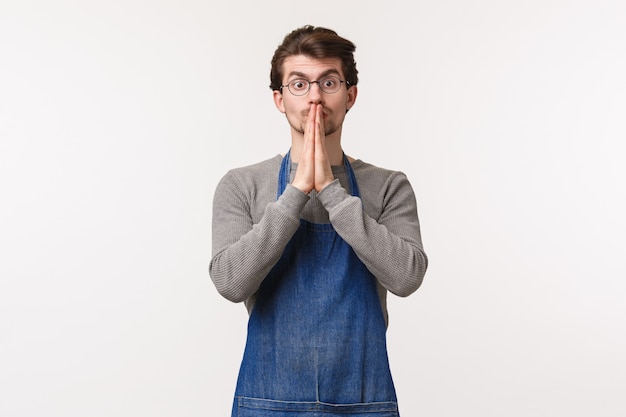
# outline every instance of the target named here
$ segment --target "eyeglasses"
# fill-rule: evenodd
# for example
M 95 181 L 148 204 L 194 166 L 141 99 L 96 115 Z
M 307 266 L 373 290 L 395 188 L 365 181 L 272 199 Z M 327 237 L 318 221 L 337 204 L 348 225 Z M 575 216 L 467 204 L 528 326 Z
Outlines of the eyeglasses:
M 284 87 L 287 87 L 291 94 L 298 96 L 302 96 L 308 93 L 312 84 L 317 83 L 322 92 L 331 94 L 339 91 L 342 83 L 346 82 L 346 86 L 350 83 L 346 81 L 341 80 L 337 77 L 333 76 L 327 76 L 315 81 L 310 81 L 303 79 L 296 79 L 291 81 L 286 85 L 281 85 L 280 88 L 281 94 Z

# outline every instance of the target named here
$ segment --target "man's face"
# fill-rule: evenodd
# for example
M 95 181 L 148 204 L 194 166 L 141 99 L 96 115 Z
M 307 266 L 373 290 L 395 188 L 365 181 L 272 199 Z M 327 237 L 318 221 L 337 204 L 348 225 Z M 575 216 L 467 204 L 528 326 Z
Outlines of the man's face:
M 340 133 L 342 124 L 347 110 L 351 108 L 355 101 L 357 91 L 356 86 L 345 87 L 345 79 L 341 66 L 340 58 L 316 59 L 301 55 L 287 57 L 283 64 L 283 77 L 282 84 L 285 85 L 281 92 L 274 91 L 274 100 L 278 109 L 285 114 L 292 129 L 304 135 L 304 128 L 311 103 L 322 104 L 324 117 L 325 135 L 329 136 L 335 133 Z M 328 76 L 332 76 L 344 81 L 337 92 L 329 93 L 322 91 L 317 83 L 312 83 L 308 92 L 300 96 L 293 95 L 286 86 L 294 80 L 299 79 L 309 81 L 317 81 Z

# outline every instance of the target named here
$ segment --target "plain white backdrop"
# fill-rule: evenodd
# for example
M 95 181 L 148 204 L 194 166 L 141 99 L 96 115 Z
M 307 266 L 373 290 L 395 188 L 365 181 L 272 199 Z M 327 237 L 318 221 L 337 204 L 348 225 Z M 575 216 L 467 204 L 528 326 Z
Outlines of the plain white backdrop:
M 0 12 L 0 415 L 8 417 L 40 416 L 89 417 L 228 416 L 245 339 L 246 309 L 220 298 L 206 273 L 211 253 L 211 204 L 214 187 L 225 171 L 287 151 L 290 135 L 284 117 L 274 108 L 269 87 L 269 58 L 286 33 L 306 23 L 330 27 L 356 43 L 360 80 L 358 101 L 346 119 L 343 142 L 346 153 L 378 165 L 406 172 L 417 194 L 424 244 L 431 262 L 423 286 L 411 298 L 390 298 L 389 351 L 403 417 L 626 416 L 625 244 L 626 36 L 626 3 L 620 0 L 441 1 L 319 1 L 311 3 L 280 1 L 60 1 L 2 0 Z

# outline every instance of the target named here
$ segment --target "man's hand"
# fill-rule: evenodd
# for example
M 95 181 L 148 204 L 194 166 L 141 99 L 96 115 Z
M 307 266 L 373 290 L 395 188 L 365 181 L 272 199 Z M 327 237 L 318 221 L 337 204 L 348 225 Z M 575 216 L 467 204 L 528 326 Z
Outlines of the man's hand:
M 310 109 L 304 130 L 304 145 L 302 153 L 300 157 L 297 170 L 292 185 L 296 187 L 307 194 L 314 189 L 319 192 L 334 179 L 331 167 L 326 151 L 325 145 L 324 122 L 322 104 L 311 104 Z

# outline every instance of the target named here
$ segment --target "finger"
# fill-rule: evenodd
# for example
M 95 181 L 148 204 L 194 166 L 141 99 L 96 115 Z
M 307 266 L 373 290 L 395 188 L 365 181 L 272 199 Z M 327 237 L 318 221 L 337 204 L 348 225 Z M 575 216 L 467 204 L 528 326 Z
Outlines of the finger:
M 315 112 L 316 118 L 316 130 L 315 134 L 316 150 L 316 154 L 319 153 L 322 158 L 326 157 L 325 153 L 326 153 L 325 143 L 324 138 L 325 140 L 324 122 L 323 107 L 322 105 L 318 105 Z
M 316 106 L 315 116 L 316 122 L 316 140 L 320 141 L 323 139 L 324 133 L 324 124 L 323 111 L 323 107 L 321 104 Z
M 319 105 L 316 110 L 316 127 L 317 129 L 315 137 L 316 144 L 315 153 L 315 189 L 319 192 L 334 179 L 331 166 L 330 161 L 326 152 L 324 127 L 323 106 Z
M 319 125 L 323 127 L 324 121 L 323 109 L 323 105 L 319 104 L 316 109 L 316 117 L 318 121 Z
M 307 116 L 306 124 L 307 128 L 313 132 L 314 130 L 314 126 L 316 122 L 316 106 L 315 104 L 311 104 Z
M 301 152 L 297 170 L 292 184 L 307 194 L 314 186 L 314 176 L 315 168 L 314 164 L 315 152 L 315 111 L 312 105 L 304 123 L 304 141 Z

